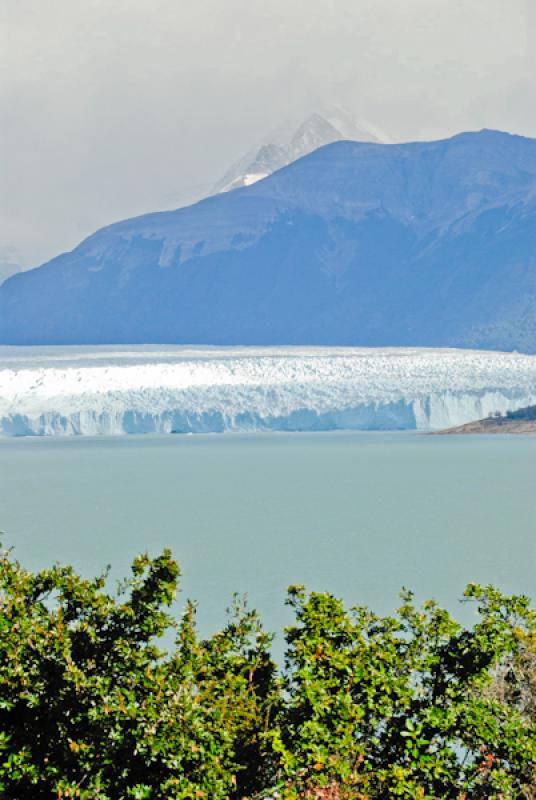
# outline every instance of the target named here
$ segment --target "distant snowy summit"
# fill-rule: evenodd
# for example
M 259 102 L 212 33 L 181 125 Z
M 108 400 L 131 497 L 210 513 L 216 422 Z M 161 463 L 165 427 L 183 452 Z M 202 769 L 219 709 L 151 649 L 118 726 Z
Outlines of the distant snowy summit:
M 189 207 L 129 219 L 99 230 L 75 248 L 38 268 L 12 276 L 0 286 L 0 344 L 189 343 L 227 345 L 331 345 L 457 347 L 536 352 L 536 140 L 497 131 L 485 130 L 460 134 L 441 141 L 388 144 L 372 142 L 337 141 L 317 149 L 254 184 L 215 195 Z
M 252 184 L 270 175 L 277 170 L 310 153 L 322 146 L 341 140 L 388 143 L 389 139 L 384 133 L 364 122 L 357 120 L 346 110 L 336 106 L 330 106 L 321 113 L 311 113 L 295 130 L 289 137 L 284 133 L 276 137 L 282 141 L 263 144 L 259 148 L 249 152 L 242 158 L 233 164 L 220 180 L 213 186 L 212 195 Z

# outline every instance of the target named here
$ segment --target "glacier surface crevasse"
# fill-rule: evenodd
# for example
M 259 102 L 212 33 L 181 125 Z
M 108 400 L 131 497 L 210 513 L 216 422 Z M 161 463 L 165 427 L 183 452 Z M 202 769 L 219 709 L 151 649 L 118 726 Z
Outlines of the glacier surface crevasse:
M 294 347 L 262 348 L 138 347 L 94 347 L 0 348 L 0 436 L 41 435 L 118 435 L 132 433 L 202 433 L 232 431 L 395 430 L 433 430 L 460 424 L 498 412 L 536 404 L 536 357 L 514 353 L 445 349 L 395 348 L 330 348 Z

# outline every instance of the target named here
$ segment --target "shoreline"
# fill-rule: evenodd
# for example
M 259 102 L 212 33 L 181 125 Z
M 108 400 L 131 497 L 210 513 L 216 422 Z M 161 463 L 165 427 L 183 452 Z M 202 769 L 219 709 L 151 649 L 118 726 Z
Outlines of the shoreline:
M 431 432 L 430 435 L 451 435 L 496 434 L 525 435 L 532 435 L 536 434 L 536 420 L 531 420 L 500 418 L 488 418 L 471 422 L 462 425 Z

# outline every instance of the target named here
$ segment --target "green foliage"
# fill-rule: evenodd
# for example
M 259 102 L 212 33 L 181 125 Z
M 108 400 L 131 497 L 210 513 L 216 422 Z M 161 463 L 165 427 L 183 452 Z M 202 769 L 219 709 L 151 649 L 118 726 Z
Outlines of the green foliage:
M 287 793 L 290 798 L 316 785 L 340 786 L 340 796 L 357 797 L 454 798 L 518 798 L 533 785 L 536 750 L 536 720 L 518 700 L 517 691 L 531 676 L 521 669 L 509 676 L 514 679 L 509 698 L 494 691 L 494 671 L 510 659 L 535 646 L 535 616 L 524 597 L 505 597 L 490 587 L 469 586 L 464 595 L 478 604 L 480 619 L 471 631 L 460 628 L 445 611 L 428 601 L 421 610 L 414 607 L 410 593 L 403 593 L 403 603 L 394 617 L 379 617 L 362 607 L 346 612 L 340 601 L 327 594 L 306 594 L 301 587 L 291 589 L 289 599 L 297 620 L 287 633 L 287 703 L 280 725 L 271 735 L 288 779 Z
M 175 625 L 166 611 L 176 592 L 179 569 L 167 551 L 154 560 L 142 556 L 134 561 L 131 577 L 114 597 L 106 593 L 104 576 L 92 582 L 78 577 L 71 568 L 57 567 L 33 575 L 3 553 L 0 565 L 0 788 L 6 798 L 31 798 L 76 797 L 103 800 L 110 798 L 223 798 L 236 791 L 255 791 L 264 777 L 261 736 L 272 701 L 274 669 L 268 653 L 269 638 L 261 631 L 256 615 L 238 607 L 226 628 L 207 642 L 197 640 L 193 607 L 190 603 L 176 631 L 176 646 L 169 656 L 156 648 L 155 640 Z M 247 758 L 253 766 L 239 770 Z
M 257 615 L 236 598 L 224 629 L 205 641 L 196 634 L 195 607 L 189 602 L 177 623 L 168 612 L 178 587 L 179 569 L 167 551 L 157 558 L 139 557 L 133 563 L 131 577 L 114 593 L 108 592 L 106 575 L 90 581 L 61 565 L 35 574 L 25 571 L 7 552 L 0 555 L 0 795 L 7 799 L 80 797 L 89 800 L 145 800 L 261 797 L 362 798 L 451 798 L 458 800 L 534 798 L 536 751 L 536 619 L 525 597 L 505 597 L 491 587 L 468 586 L 465 600 L 477 606 L 478 618 L 472 629 L 463 628 L 432 601 L 417 609 L 409 592 L 403 593 L 401 606 L 394 616 L 381 617 L 362 607 L 347 610 L 334 596 L 290 588 L 288 601 L 296 619 L 287 630 L 286 668 L 279 675 L 270 656 L 271 637 L 262 631 Z M 173 644 L 166 653 L 156 645 L 164 633 Z

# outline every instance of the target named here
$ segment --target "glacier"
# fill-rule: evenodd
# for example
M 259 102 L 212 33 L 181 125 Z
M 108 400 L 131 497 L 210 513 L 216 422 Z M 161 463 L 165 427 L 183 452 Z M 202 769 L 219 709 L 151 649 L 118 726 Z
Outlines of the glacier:
M 83 347 L 0 347 L 0 436 L 109 435 L 152 433 L 210 433 L 236 431 L 414 430 L 429 431 L 460 424 L 500 411 L 536 404 L 536 356 L 476 350 L 407 348 L 229 347 L 145 346 Z

